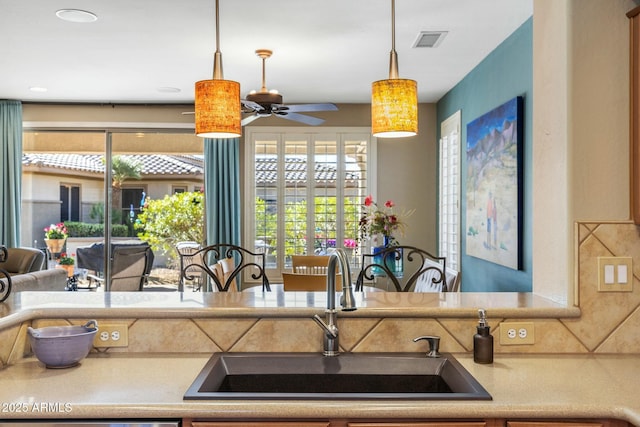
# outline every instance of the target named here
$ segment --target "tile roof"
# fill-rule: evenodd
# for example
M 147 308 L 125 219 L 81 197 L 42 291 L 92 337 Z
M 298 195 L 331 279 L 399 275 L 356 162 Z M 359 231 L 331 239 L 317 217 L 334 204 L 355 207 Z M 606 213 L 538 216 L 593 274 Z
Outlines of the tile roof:
M 203 174 L 204 170 L 204 160 L 202 156 L 186 155 L 123 155 L 120 157 L 142 163 L 142 175 L 194 175 Z M 99 174 L 104 173 L 103 155 L 92 154 L 25 153 L 22 160 L 23 166 L 31 166 L 48 167 L 87 172 Z
M 301 157 L 287 156 L 285 159 L 285 179 L 288 184 L 302 183 L 306 182 L 307 174 L 307 162 L 306 157 Z M 257 183 L 275 183 L 277 180 L 277 158 L 273 156 L 256 157 L 256 171 L 255 178 Z M 315 162 L 314 175 L 315 182 L 324 182 L 335 183 L 337 176 L 337 171 L 334 162 Z M 363 178 L 364 171 L 352 170 L 347 170 L 345 178 L 349 186 L 356 185 L 359 179 Z
M 156 175 L 172 176 L 196 175 L 204 173 L 204 156 L 190 155 L 165 155 L 145 154 L 143 155 L 122 155 L 121 157 L 142 163 L 142 175 L 148 177 Z M 104 172 L 103 156 L 96 154 L 40 153 L 25 153 L 22 160 L 23 166 L 29 166 L 55 168 L 99 174 Z M 302 157 L 287 156 L 285 163 L 285 178 L 288 184 L 305 183 L 307 174 L 307 159 Z M 277 160 L 275 156 L 256 157 L 256 182 L 263 184 L 275 183 L 277 179 Z M 317 182 L 335 183 L 337 176 L 337 169 L 332 161 L 315 163 L 314 177 Z M 355 186 L 364 172 L 353 168 L 346 170 L 346 180 L 349 186 Z

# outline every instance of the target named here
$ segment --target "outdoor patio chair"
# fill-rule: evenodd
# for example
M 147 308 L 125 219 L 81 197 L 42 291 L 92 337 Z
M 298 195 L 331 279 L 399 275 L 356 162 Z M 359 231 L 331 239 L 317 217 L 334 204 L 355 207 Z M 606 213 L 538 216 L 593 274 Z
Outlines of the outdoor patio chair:
M 184 289 L 185 281 L 191 281 L 193 284 L 193 290 L 197 291 L 201 290 L 204 271 L 202 267 L 203 265 L 201 254 L 195 255 L 201 248 L 201 246 L 198 242 L 192 241 L 182 241 L 177 243 L 175 247 L 179 257 L 180 267 L 180 275 L 178 287 L 178 291 L 182 292 Z M 199 265 L 197 267 L 191 264 Z
M 98 287 L 104 285 L 106 291 L 142 291 L 148 279 L 148 274 L 146 273 L 150 268 L 149 264 L 151 261 L 151 250 L 149 247 L 139 246 L 132 247 L 122 246 L 114 247 L 112 258 L 111 279 L 110 283 L 106 283 L 104 278 L 92 275 L 88 275 L 90 289 L 94 281 Z

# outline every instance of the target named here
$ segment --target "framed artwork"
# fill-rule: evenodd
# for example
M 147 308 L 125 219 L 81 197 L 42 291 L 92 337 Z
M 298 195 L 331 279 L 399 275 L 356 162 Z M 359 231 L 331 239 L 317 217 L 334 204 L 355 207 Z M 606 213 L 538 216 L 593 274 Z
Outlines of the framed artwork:
M 515 97 L 467 124 L 466 165 L 466 254 L 478 258 L 514 269 L 521 269 L 522 201 L 522 161 L 523 97 Z

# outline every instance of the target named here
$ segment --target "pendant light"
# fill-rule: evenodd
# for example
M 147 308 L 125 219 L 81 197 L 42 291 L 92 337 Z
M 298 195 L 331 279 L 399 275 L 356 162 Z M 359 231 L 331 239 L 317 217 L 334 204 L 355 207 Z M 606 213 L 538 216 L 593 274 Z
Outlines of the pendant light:
M 390 57 L 389 79 L 372 82 L 372 134 L 377 137 L 384 138 L 393 138 L 413 136 L 417 134 L 418 130 L 417 113 L 418 109 L 417 92 L 417 81 L 399 78 L 397 54 L 395 50 L 395 0 L 391 0 L 392 18 L 392 46 Z
M 197 136 L 211 138 L 233 138 L 241 136 L 241 117 L 240 84 L 234 81 L 224 80 L 222 68 L 222 55 L 219 48 L 219 0 L 215 0 L 216 31 L 216 49 L 214 57 L 214 64 L 213 79 L 195 82 L 195 131 Z

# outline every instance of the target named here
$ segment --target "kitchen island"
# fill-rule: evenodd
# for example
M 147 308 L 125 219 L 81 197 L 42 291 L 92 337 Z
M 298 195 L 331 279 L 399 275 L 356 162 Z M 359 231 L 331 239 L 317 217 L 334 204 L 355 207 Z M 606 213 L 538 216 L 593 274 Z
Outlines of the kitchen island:
M 640 400 L 635 393 L 640 372 L 640 354 L 600 354 L 574 349 L 566 334 L 556 334 L 559 321 L 579 321 L 580 312 L 528 294 L 407 294 L 384 292 L 357 294 L 358 311 L 338 314 L 342 352 L 425 352 L 426 344 L 412 342 L 415 336 L 430 334 L 441 336 L 441 351 L 452 353 L 494 398 L 490 401 L 349 401 L 345 400 L 283 401 L 185 401 L 182 396 L 214 352 L 322 352 L 322 331 L 310 317 L 325 312 L 326 292 L 167 293 L 22 292 L 0 305 L 0 405 L 1 419 L 154 419 L 320 421 L 333 427 L 349 421 L 430 420 L 488 421 L 501 425 L 510 420 L 615 420 L 640 426 Z M 127 347 L 96 349 L 78 366 L 66 369 L 48 369 L 31 355 L 26 338 L 26 326 L 83 324 L 87 319 L 97 319 L 99 324 L 124 324 L 128 337 Z M 493 365 L 474 364 L 471 352 L 478 306 L 486 307 L 496 340 L 496 351 Z M 498 337 L 501 321 L 513 318 L 536 322 L 536 344 L 532 346 L 501 346 Z
M 509 420 L 530 419 L 564 420 L 571 419 L 617 419 L 640 425 L 640 400 L 637 396 L 637 380 L 640 376 L 640 358 L 633 356 L 597 355 L 498 355 L 492 365 L 476 365 L 469 354 L 455 354 L 460 363 L 492 394 L 492 401 L 328 401 L 222 401 L 184 401 L 182 396 L 208 359 L 208 355 L 170 354 L 92 354 L 77 367 L 59 370 L 47 369 L 35 358 L 27 358 L 3 370 L 0 376 L 1 419 L 79 418 L 104 419 L 127 418 L 157 419 L 162 418 L 180 419 L 185 418 L 237 420 L 280 420 L 383 419 L 464 420 L 505 419 Z

